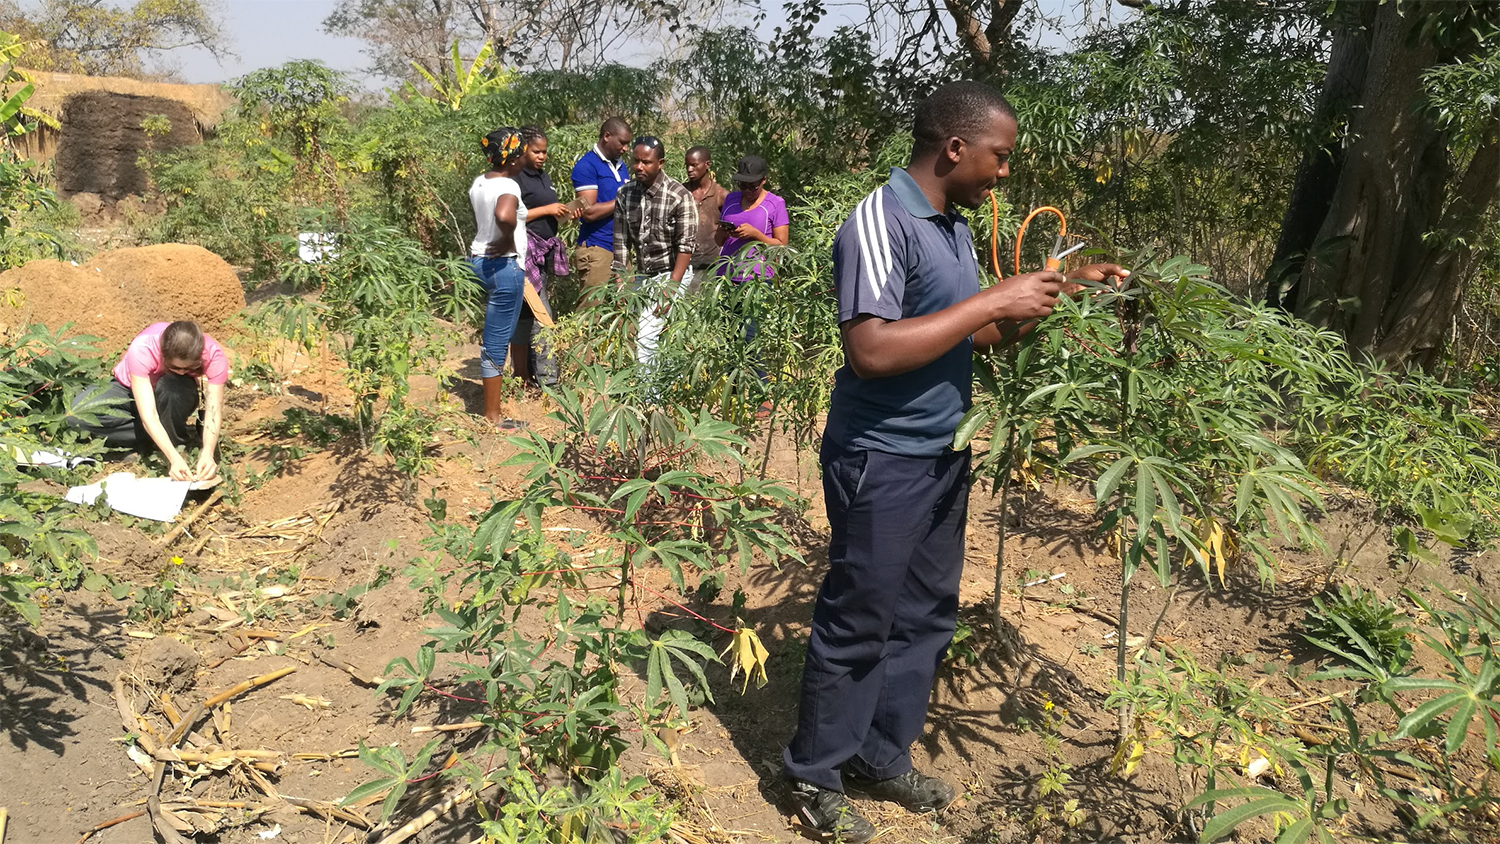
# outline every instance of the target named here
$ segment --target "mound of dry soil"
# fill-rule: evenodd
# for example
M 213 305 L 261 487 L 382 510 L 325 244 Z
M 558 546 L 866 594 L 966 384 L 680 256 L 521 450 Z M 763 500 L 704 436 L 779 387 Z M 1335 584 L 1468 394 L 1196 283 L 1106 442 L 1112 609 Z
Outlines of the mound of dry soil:
M 18 288 L 25 299 L 19 309 L 0 307 L 0 336 L 30 322 L 40 323 L 54 330 L 73 322 L 70 333 L 100 337 L 100 351 L 110 355 L 120 350 L 144 327 L 157 321 L 195 320 L 210 334 L 221 331 L 227 321 L 246 305 L 242 287 L 232 267 L 216 254 L 196 245 L 163 244 L 103 252 L 83 266 L 64 261 L 38 260 L 0 274 L 0 292 Z

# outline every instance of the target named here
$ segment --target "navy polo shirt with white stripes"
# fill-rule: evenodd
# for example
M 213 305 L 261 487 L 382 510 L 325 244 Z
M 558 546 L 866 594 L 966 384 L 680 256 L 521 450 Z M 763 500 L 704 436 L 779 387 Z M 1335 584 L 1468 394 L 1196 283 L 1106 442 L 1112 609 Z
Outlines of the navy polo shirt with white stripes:
M 837 233 L 833 247 L 839 323 L 867 314 L 889 321 L 935 313 L 979 293 L 977 258 L 966 219 L 958 212 L 938 213 L 905 169 L 893 168 L 889 182 L 863 199 Z M 900 376 L 859 378 L 846 362 L 836 373 L 824 441 L 846 449 L 879 451 L 910 456 L 940 456 L 950 446 L 956 427 L 971 403 L 972 339 L 968 337 L 931 363 Z

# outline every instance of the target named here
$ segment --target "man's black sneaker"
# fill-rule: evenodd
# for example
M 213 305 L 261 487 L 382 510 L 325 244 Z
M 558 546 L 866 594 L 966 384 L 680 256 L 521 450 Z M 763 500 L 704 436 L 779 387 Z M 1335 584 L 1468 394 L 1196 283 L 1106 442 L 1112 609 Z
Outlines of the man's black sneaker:
M 792 789 L 797 806 L 797 816 L 802 825 L 825 836 L 825 840 L 840 842 L 844 844 L 862 844 L 873 838 L 876 831 L 874 826 L 857 813 L 844 794 L 804 782 L 794 781 Z
M 850 790 L 871 798 L 898 803 L 912 812 L 930 812 L 945 808 L 957 798 L 956 790 L 940 779 L 911 770 L 894 778 L 876 779 L 850 771 L 843 772 L 844 785 Z

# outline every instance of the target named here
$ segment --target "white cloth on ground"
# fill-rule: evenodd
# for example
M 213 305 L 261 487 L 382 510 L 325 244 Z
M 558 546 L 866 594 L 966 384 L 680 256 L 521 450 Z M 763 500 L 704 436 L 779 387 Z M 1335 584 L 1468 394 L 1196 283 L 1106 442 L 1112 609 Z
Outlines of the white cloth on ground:
M 66 501 L 87 506 L 93 505 L 102 493 L 105 497 L 105 503 L 112 509 L 125 514 L 156 521 L 170 522 L 180 513 L 191 484 L 187 481 L 178 481 L 167 478 L 137 478 L 132 472 L 112 473 L 98 483 L 70 488 L 65 495 Z
M 11 454 L 18 466 L 47 467 L 52 468 L 71 469 L 84 464 L 98 464 L 98 460 L 92 457 L 75 455 L 66 451 L 33 450 L 21 445 L 10 446 Z

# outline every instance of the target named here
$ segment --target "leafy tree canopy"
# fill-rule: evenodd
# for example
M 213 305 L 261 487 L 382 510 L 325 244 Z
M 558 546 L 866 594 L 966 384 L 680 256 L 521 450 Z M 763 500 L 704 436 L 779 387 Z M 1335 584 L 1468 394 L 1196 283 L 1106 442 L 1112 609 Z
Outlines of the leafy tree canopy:
M 227 50 L 218 0 L 139 0 L 132 4 L 119 4 L 98 0 L 0 0 L 0 29 L 17 34 L 31 45 L 21 63 L 37 70 L 143 78 L 165 75 L 159 62 L 163 53 L 186 47 L 203 47 L 218 57 Z

